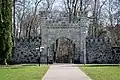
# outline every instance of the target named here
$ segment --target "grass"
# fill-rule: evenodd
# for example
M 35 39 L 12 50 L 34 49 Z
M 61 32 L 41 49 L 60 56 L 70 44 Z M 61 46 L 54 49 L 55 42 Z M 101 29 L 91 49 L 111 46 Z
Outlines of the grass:
M 80 66 L 80 69 L 84 71 L 92 80 L 120 80 L 120 66 L 118 65 L 88 65 L 84 66 Z
M 48 66 L 46 65 L 41 65 L 40 67 L 37 65 L 13 65 L 11 66 L 0 66 L 0 80 L 41 80 L 44 75 L 48 69 Z

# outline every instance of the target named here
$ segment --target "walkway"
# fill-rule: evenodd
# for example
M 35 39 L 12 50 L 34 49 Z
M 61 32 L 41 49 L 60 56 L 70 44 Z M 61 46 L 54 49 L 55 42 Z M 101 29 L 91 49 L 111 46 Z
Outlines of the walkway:
M 78 68 L 78 65 L 72 64 L 54 64 L 50 66 L 50 68 L 43 78 L 42 80 L 91 80 L 89 77 Z

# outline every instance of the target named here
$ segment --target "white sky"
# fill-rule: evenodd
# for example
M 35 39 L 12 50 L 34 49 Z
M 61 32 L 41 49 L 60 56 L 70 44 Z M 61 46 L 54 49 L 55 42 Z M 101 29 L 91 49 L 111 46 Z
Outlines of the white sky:
M 62 6 L 62 1 L 64 0 L 55 0 L 55 2 L 53 6 L 54 9 L 58 9 L 58 11 L 61 7 L 59 6 Z

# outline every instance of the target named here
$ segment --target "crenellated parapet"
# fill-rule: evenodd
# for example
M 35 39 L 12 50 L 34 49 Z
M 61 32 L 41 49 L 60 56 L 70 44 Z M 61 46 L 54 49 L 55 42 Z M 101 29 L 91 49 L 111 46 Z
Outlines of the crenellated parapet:
M 88 26 L 88 22 L 86 17 L 82 17 L 80 21 L 79 20 L 77 21 L 71 21 L 70 23 L 67 17 L 61 17 L 60 20 L 55 20 L 47 19 L 43 17 L 41 19 L 45 22 L 42 24 L 44 27 L 51 28 L 55 28 L 53 27 L 61 28 L 59 27 L 63 28 L 66 27 L 64 28 L 69 28 L 73 27 L 71 28 L 77 27 L 81 27 Z
M 39 55 L 40 51 L 35 49 L 40 47 L 40 36 L 35 36 L 37 37 L 23 38 L 16 39 L 16 42 L 15 53 L 12 55 L 11 60 L 12 63 L 37 63 L 38 61 L 37 60 L 39 56 L 38 53 Z M 46 62 L 46 58 L 44 57 L 47 55 L 41 54 L 41 61 L 42 63 Z
M 99 38 L 86 38 L 86 42 L 89 43 L 110 43 L 111 41 L 111 39 L 107 37 L 103 37 Z
M 107 37 L 103 37 L 99 38 L 86 38 L 86 49 L 87 63 L 92 63 L 96 64 L 94 63 L 98 64 L 102 63 L 103 64 L 108 63 L 106 64 L 111 63 L 109 64 L 114 63 L 120 63 L 120 58 L 117 57 L 119 56 L 117 56 L 120 52 L 117 53 L 116 50 L 118 51 L 117 49 L 119 49 L 120 51 L 120 48 L 118 48 L 116 49 L 116 48 L 112 48 L 111 39 Z

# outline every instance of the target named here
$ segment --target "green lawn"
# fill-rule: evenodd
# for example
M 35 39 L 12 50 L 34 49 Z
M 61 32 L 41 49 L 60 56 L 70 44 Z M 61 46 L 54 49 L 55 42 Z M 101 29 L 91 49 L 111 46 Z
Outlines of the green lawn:
M 41 80 L 44 75 L 48 69 L 49 67 L 46 65 L 41 65 L 40 67 L 37 65 L 15 65 L 13 66 L 0 66 L 0 80 Z
M 91 65 L 87 65 L 85 66 L 80 66 L 80 69 L 84 71 L 92 80 L 120 80 L 120 66 L 118 65 L 113 65 L 115 66 L 111 65 L 105 65 L 107 66 L 103 65 L 93 65 L 89 66 Z

